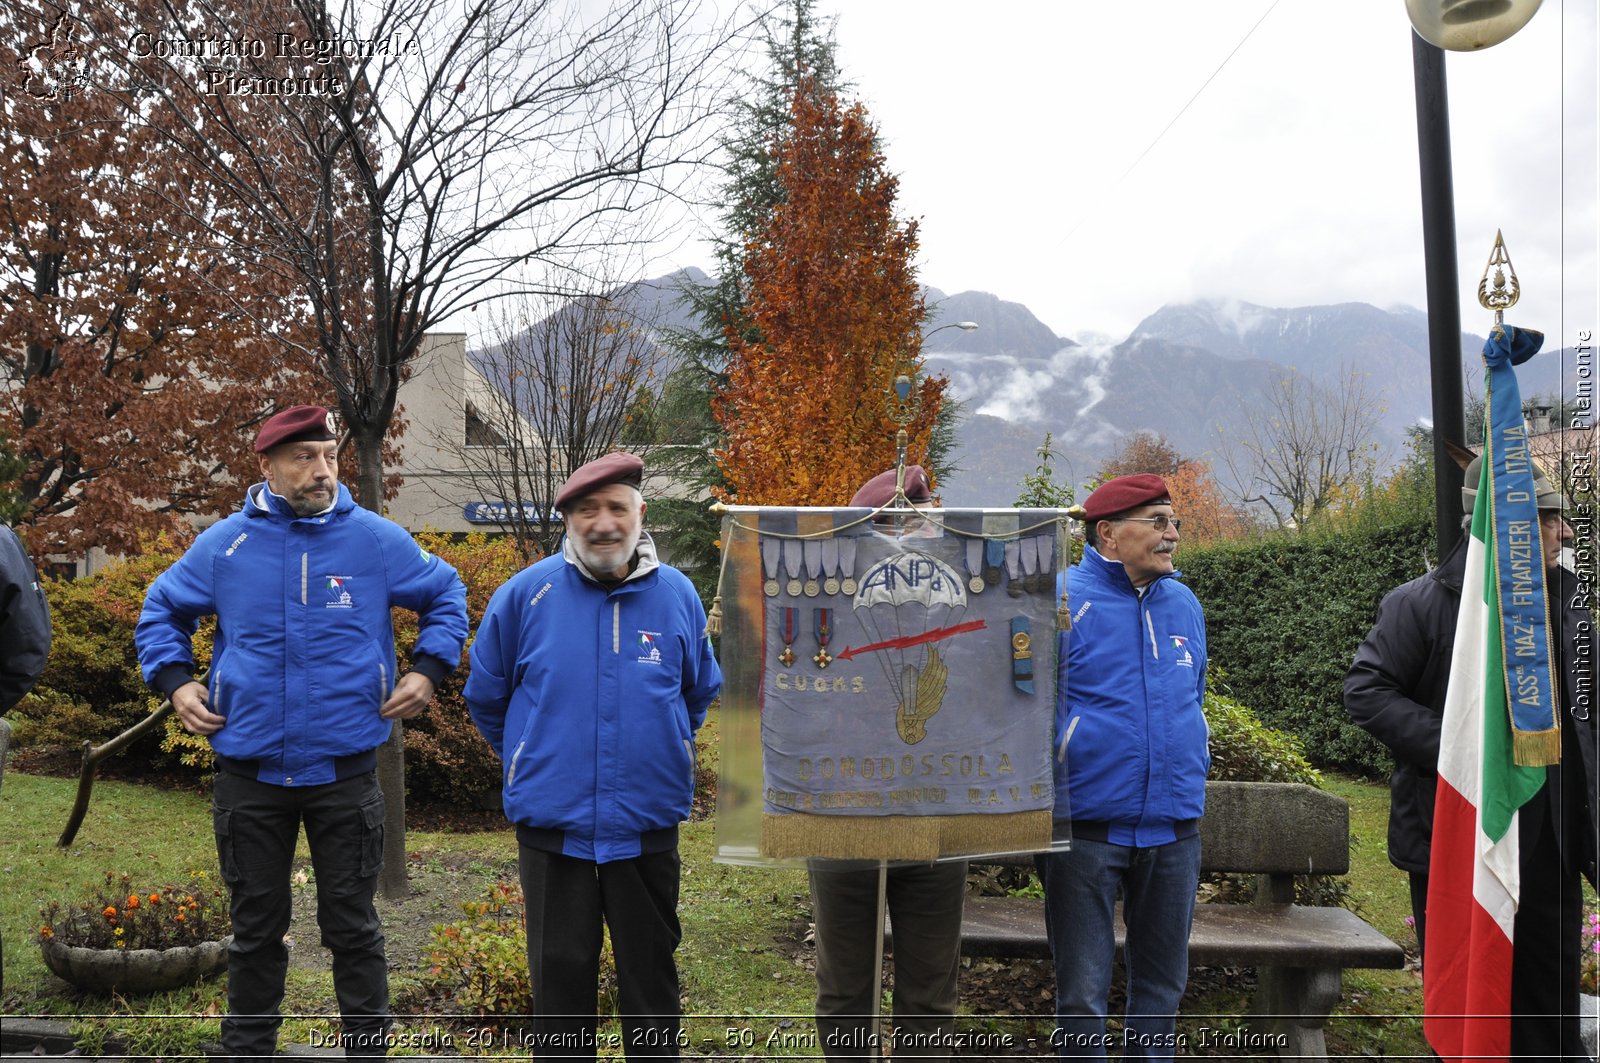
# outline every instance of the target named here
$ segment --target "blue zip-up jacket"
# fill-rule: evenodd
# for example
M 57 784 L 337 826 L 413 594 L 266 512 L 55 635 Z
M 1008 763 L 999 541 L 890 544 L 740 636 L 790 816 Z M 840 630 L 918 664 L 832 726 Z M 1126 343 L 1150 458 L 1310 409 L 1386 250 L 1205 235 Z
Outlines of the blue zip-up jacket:
M 1068 573 L 1068 602 L 1073 615 L 1071 629 L 1060 634 L 1055 783 L 1058 814 L 1067 809 L 1073 822 L 1104 831 L 1113 844 L 1144 847 L 1165 844 L 1194 831 L 1204 810 L 1205 781 L 1209 770 L 1208 728 L 1202 710 L 1207 661 L 1204 617 L 1197 598 L 1174 574 L 1160 576 L 1138 593 L 1128 578 L 1124 566 L 1085 546 L 1082 560 Z
M 694 786 L 694 737 L 723 681 L 705 632 L 706 616 L 691 583 L 680 571 L 657 563 L 652 542 L 643 536 L 634 573 L 610 591 L 583 571 L 570 549 L 537 562 L 507 581 L 492 597 L 470 651 L 470 671 L 464 694 L 474 722 L 503 761 L 503 805 L 508 819 L 566 855 L 602 863 L 639 856 L 663 834 L 671 834 L 690 813 Z
M 420 624 L 412 667 L 438 683 L 459 664 L 467 632 L 464 584 L 450 565 L 422 549 L 405 529 L 356 505 L 343 484 L 330 511 L 302 518 L 262 484 L 248 491 L 243 509 L 203 531 L 182 557 L 151 584 L 134 637 L 145 680 L 168 695 L 193 675 L 192 637 L 202 616 L 219 618 L 208 684 L 210 710 L 228 720 L 209 740 L 216 754 L 252 769 L 258 781 L 281 786 L 310 786 L 336 781 L 342 760 L 372 751 L 388 738 L 392 724 L 378 715 L 397 678 L 391 606 L 415 610 Z

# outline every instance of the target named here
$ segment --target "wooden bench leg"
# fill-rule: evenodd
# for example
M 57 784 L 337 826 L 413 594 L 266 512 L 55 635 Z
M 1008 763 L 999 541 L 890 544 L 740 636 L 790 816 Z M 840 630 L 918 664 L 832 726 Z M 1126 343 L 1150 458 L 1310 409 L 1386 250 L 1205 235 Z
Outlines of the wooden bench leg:
M 1260 967 L 1258 971 L 1258 989 L 1253 1010 L 1264 1018 L 1270 1030 L 1280 1037 L 1279 1050 L 1280 1057 L 1307 1060 L 1326 1060 L 1327 1054 L 1324 1027 L 1333 1007 L 1339 1002 L 1342 991 L 1342 969 L 1335 967 L 1303 968 L 1279 967 Z

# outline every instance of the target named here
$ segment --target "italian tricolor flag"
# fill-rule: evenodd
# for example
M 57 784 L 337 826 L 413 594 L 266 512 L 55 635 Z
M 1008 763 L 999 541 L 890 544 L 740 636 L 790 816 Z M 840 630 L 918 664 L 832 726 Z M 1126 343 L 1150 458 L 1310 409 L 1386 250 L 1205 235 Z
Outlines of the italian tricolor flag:
M 1424 1033 L 1442 1059 L 1506 1059 L 1509 1055 L 1513 924 L 1519 893 L 1518 812 L 1545 781 L 1546 769 L 1515 766 L 1501 627 L 1502 613 L 1494 569 L 1495 533 L 1490 504 L 1475 505 L 1442 730 L 1427 909 L 1424 967 Z M 1482 504 L 1490 498 L 1489 464 L 1486 460 L 1477 496 Z

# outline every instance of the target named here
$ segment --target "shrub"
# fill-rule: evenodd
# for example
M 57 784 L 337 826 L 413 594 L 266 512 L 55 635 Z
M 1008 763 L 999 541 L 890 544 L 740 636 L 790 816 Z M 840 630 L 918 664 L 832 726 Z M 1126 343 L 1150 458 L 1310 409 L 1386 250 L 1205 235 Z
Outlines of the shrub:
M 500 787 L 500 761 L 471 721 L 462 693 L 469 670 L 465 653 L 459 668 L 436 693 L 435 702 L 428 712 L 406 723 L 407 791 L 434 802 L 460 807 L 477 807 L 492 803 Z M 467 587 L 470 630 L 475 634 L 492 593 L 523 566 L 510 537 L 491 540 L 477 531 L 458 541 L 436 533 L 423 532 L 417 536 L 420 545 L 456 567 Z M 416 615 L 396 609 L 394 619 L 402 669 L 408 666 L 409 648 L 416 642 Z
M 1265 726 L 1253 711 L 1238 701 L 1214 689 L 1223 683 L 1225 675 L 1213 673 L 1202 707 L 1210 730 L 1209 745 L 1212 757 L 1211 780 L 1302 783 L 1320 787 L 1320 775 L 1305 758 L 1302 742 L 1297 737 Z
M 1180 555 L 1180 569 L 1205 608 L 1210 661 L 1228 674 L 1230 695 L 1249 705 L 1271 726 L 1298 736 L 1311 763 L 1373 777 L 1386 774 L 1391 763 L 1386 749 L 1348 720 L 1342 705 L 1342 684 L 1356 648 L 1375 619 L 1378 602 L 1386 592 L 1425 571 L 1434 562 L 1431 524 L 1414 519 L 1397 523 L 1370 522 L 1294 535 L 1274 535 L 1254 542 L 1185 548 Z
M 182 548 L 164 536 L 145 544 L 139 556 L 113 563 L 90 576 L 76 580 L 50 580 L 44 585 L 52 613 L 53 648 L 39 684 L 14 710 L 18 745 L 75 746 L 85 741 L 103 741 L 140 721 L 158 704 L 141 678 L 133 645 L 134 628 L 150 581 L 178 557 Z M 151 737 L 130 753 L 134 758 L 164 766 L 157 737 Z M 196 652 L 209 659 L 211 625 L 205 626 L 196 640 Z
M 153 889 L 135 886 L 131 874 L 106 871 L 103 886 L 90 899 L 64 905 L 56 900 L 40 910 L 42 922 L 38 937 L 65 945 L 101 949 L 164 949 L 219 940 L 232 931 L 226 891 L 210 882 L 206 872 L 194 872 L 195 879 L 184 886 L 166 885 Z
M 476 1021 L 505 1015 L 526 1015 L 532 1012 L 532 988 L 526 954 L 524 897 L 518 884 L 502 881 L 491 887 L 483 901 L 462 902 L 466 920 L 436 926 L 422 960 L 424 971 L 422 982 L 428 993 L 462 1017 Z M 600 955 L 599 1014 L 614 1010 L 616 999 L 615 966 L 607 936 Z

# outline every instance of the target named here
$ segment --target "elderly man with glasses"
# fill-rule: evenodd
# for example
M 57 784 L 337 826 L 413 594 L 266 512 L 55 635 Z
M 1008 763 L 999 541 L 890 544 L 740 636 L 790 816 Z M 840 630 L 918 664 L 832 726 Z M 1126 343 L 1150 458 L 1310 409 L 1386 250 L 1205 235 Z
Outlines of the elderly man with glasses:
M 1046 897 L 1046 925 L 1056 971 L 1056 1045 L 1062 1057 L 1103 1058 L 1112 1039 L 1106 1033 L 1107 1001 L 1115 953 L 1114 924 L 1119 891 L 1125 904 L 1127 999 L 1124 1032 L 1116 1038 L 1127 1058 L 1169 1059 L 1176 1049 L 1175 1016 L 1187 981 L 1189 936 L 1200 864 L 1199 826 L 1210 762 L 1202 705 L 1207 661 L 1204 616 L 1194 593 L 1178 581 L 1172 558 L 1180 535 L 1166 484 L 1159 475 L 1143 474 L 1113 478 L 1093 492 L 1075 515 L 1086 525 L 1083 559 L 1066 575 L 1073 625 L 1060 634 L 1055 778 L 1057 821 L 1069 820 L 1073 847 L 1036 858 Z

